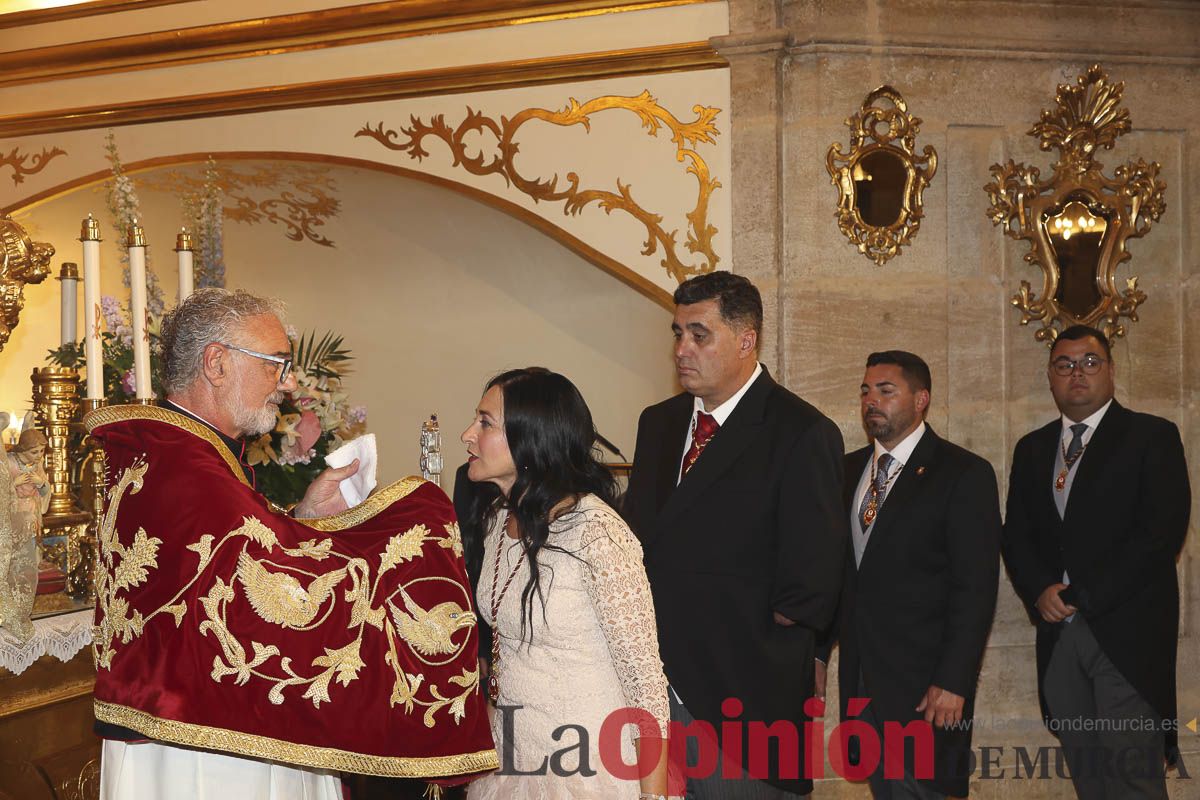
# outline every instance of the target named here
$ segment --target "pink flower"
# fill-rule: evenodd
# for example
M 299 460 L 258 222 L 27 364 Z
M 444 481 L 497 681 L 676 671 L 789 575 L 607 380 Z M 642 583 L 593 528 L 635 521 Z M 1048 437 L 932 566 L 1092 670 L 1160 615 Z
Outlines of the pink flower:
M 302 452 L 306 452 L 314 446 L 322 432 L 320 421 L 316 414 L 311 411 L 302 411 L 300 419 L 296 426 L 298 437 L 298 449 Z
M 122 376 L 121 385 L 126 395 L 131 397 L 135 395 L 136 391 L 136 384 L 133 369 L 130 369 Z
M 291 430 L 295 431 L 295 439 L 289 443 L 285 440 L 280 456 L 281 463 L 308 463 L 313 446 L 321 435 L 322 431 L 319 419 L 313 411 L 303 411 Z

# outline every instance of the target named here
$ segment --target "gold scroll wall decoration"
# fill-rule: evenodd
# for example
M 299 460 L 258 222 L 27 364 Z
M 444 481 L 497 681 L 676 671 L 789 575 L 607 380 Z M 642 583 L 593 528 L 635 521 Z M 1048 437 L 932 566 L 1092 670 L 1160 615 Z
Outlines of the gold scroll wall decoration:
M 0 215 L 0 291 L 0 352 L 4 348 L 19 320 L 20 313 L 24 306 L 24 287 L 29 284 L 40 284 L 50 274 L 50 261 L 56 251 L 51 244 L 32 241 L 22 226 L 7 215 Z
M 337 216 L 340 209 L 340 202 L 336 196 L 337 186 L 327 167 L 303 164 L 267 162 L 236 166 L 218 163 L 216 167 L 218 187 L 225 198 L 224 215 L 226 219 L 249 225 L 265 222 L 282 226 L 284 234 L 291 241 L 306 241 L 333 248 L 335 243 L 319 230 L 328 220 Z M 204 164 L 193 167 L 174 169 L 138 177 L 138 184 L 149 190 L 166 192 L 180 196 L 197 196 L 204 188 Z
M 419 162 L 430 155 L 424 144 L 428 136 L 442 141 L 450 150 L 454 165 L 476 176 L 501 175 L 506 183 L 537 202 L 563 202 L 563 214 L 577 215 L 588 205 L 595 202 L 608 214 L 617 209 L 630 215 L 645 227 L 647 236 L 641 252 L 648 257 L 662 248 L 661 266 L 677 281 L 714 270 L 719 259 L 711 244 L 717 229 L 707 222 L 709 197 L 722 184 L 710 176 L 708 165 L 696 150 L 699 144 L 713 144 L 718 131 L 713 121 L 721 109 L 698 105 L 692 106 L 697 118 L 684 123 L 660 105 L 646 90 L 637 96 L 601 96 L 581 104 L 573 97 L 561 111 L 527 107 L 511 117 L 501 116 L 498 120 L 468 108 L 464 119 L 453 128 L 441 114 L 431 117 L 428 123 L 413 115 L 410 127 L 385 130 L 382 121 L 374 127 L 367 123 L 354 135 L 373 138 L 388 149 L 404 152 Z M 645 209 L 633 198 L 632 184 L 616 179 L 616 192 L 594 188 L 581 188 L 578 173 L 568 172 L 561 187 L 559 174 L 544 178 L 522 176 L 514 162 L 521 148 L 516 134 L 529 121 L 536 120 L 564 127 L 580 125 L 590 133 L 592 115 L 617 108 L 634 113 L 652 138 L 666 127 L 675 146 L 675 157 L 697 181 L 698 193 L 695 209 L 685 215 L 689 225 L 683 246 L 697 258 L 685 264 L 677 248 L 679 231 L 662 228 L 663 215 Z M 496 137 L 495 151 L 470 155 L 468 151 L 479 147 L 475 138 L 469 146 L 466 137 L 486 133 Z
M 1052 346 L 1060 327 L 1084 323 L 1102 330 L 1110 339 L 1127 333 L 1122 317 L 1137 321 L 1137 308 L 1147 297 L 1137 286 L 1137 276 L 1128 277 L 1119 291 L 1115 279 L 1116 268 L 1132 256 L 1125 248 L 1127 240 L 1144 236 L 1165 211 L 1165 182 L 1159 179 L 1160 164 L 1137 159 L 1115 168 L 1111 179 L 1094 159 L 1097 149 L 1112 149 L 1119 137 L 1132 129 L 1128 110 L 1120 107 L 1125 83 L 1110 83 L 1101 65 L 1094 65 L 1073 84 L 1058 85 L 1055 110 L 1045 110 L 1028 135 L 1039 137 L 1041 150 L 1058 149 L 1059 156 L 1050 178 L 1041 180 L 1039 168 L 1012 161 L 991 166 L 992 180 L 984 188 L 990 199 L 989 218 L 1012 238 L 1030 242 L 1024 260 L 1042 270 L 1043 282 L 1040 297 L 1024 279 L 1011 302 L 1021 313 L 1021 325 L 1040 322 L 1035 338 Z
M 38 173 L 54 158 L 61 155 L 67 155 L 66 151 L 58 147 L 48 148 L 43 148 L 40 154 L 21 154 L 18 148 L 14 148 L 7 154 L 0 153 L 0 167 L 7 166 L 13 169 L 12 179 L 15 186 L 23 182 L 26 176 Z M 30 162 L 27 167 L 26 162 Z
M 862 254 L 881 266 L 900 253 L 903 246 L 909 245 L 919 230 L 923 213 L 923 192 L 937 171 L 937 154 L 932 145 L 926 145 L 921 155 L 917 155 L 915 142 L 922 120 L 909 114 L 906 101 L 894 87 L 883 85 L 868 94 L 859 111 L 844 121 L 851 131 L 849 151 L 843 154 L 840 143 L 833 142 L 827 151 L 826 166 L 839 195 L 835 215 L 839 229 Z

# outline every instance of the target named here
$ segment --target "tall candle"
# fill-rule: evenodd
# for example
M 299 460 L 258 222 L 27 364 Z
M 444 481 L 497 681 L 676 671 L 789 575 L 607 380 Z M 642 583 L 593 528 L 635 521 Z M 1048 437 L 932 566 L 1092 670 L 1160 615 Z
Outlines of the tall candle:
M 75 344 L 77 337 L 77 286 L 79 277 L 77 264 L 70 262 L 64 262 L 59 277 L 61 293 L 61 308 L 60 337 L 62 345 Z
M 194 290 L 193 283 L 193 250 L 192 237 L 185 227 L 177 236 L 176 253 L 177 251 L 179 278 L 178 301 L 181 305 Z
M 130 270 L 132 332 L 134 359 L 135 396 L 139 401 L 152 399 L 149 345 L 146 264 L 145 260 L 146 244 L 143 228 L 135 220 L 129 228 L 127 241 Z
M 87 388 L 86 397 L 90 400 L 104 400 L 103 361 L 100 329 L 102 318 L 100 298 L 100 232 L 98 223 L 90 214 L 83 220 L 81 236 L 84 277 L 84 293 L 85 349 Z

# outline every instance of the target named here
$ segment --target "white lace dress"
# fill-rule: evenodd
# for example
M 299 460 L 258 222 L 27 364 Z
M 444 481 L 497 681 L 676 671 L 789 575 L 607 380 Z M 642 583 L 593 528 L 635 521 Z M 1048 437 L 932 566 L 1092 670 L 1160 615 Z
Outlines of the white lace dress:
M 541 604 L 535 598 L 532 642 L 521 642 L 522 594 L 530 573 L 519 541 L 505 536 L 503 512 L 487 536 L 477 596 L 480 614 L 494 629 L 500 647 L 499 707 L 522 707 L 505 711 L 492 708 L 492 730 L 501 759 L 501 769 L 469 785 L 468 800 L 558 800 L 617 800 L 639 797 L 639 781 L 620 779 L 607 772 L 599 756 L 601 724 L 611 712 L 627 707 L 640 708 L 654 717 L 664 735 L 669 718 L 667 684 L 659 656 L 653 603 L 643 563 L 640 543 L 617 513 L 595 496 L 586 495 L 575 509 L 552 523 L 548 542 L 568 552 L 542 549 L 538 557 L 546 605 L 544 621 Z M 624 764 L 636 763 L 632 725 L 621 732 L 621 753 Z M 515 568 L 515 575 L 500 603 L 496 620 L 492 618 L 492 603 Z M 583 759 L 580 728 L 586 730 L 586 764 Z M 537 770 L 544 765 L 545 775 L 503 774 Z

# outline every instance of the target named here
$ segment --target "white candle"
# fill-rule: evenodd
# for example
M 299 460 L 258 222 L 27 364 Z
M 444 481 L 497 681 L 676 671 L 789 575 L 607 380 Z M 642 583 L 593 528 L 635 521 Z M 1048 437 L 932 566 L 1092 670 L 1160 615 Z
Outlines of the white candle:
M 178 303 L 182 304 L 194 290 L 193 281 L 193 248 L 191 234 L 184 227 L 177 236 L 177 244 L 176 249 L 178 260 L 179 281 L 178 296 Z
M 128 230 L 128 248 L 130 271 L 132 332 L 134 360 L 135 395 L 137 400 L 147 400 L 152 398 L 149 346 L 147 298 L 147 284 L 145 254 L 146 249 L 143 229 L 135 220 Z
M 79 277 L 77 264 L 71 262 L 67 262 L 62 265 L 61 273 L 59 277 L 61 293 L 61 306 L 60 337 L 62 345 L 75 344 L 77 336 L 77 286 Z
M 87 386 L 86 398 L 90 400 L 104 400 L 103 361 L 100 329 L 102 318 L 100 299 L 100 235 L 98 222 L 90 215 L 83 220 L 81 237 L 84 278 L 85 351 Z

